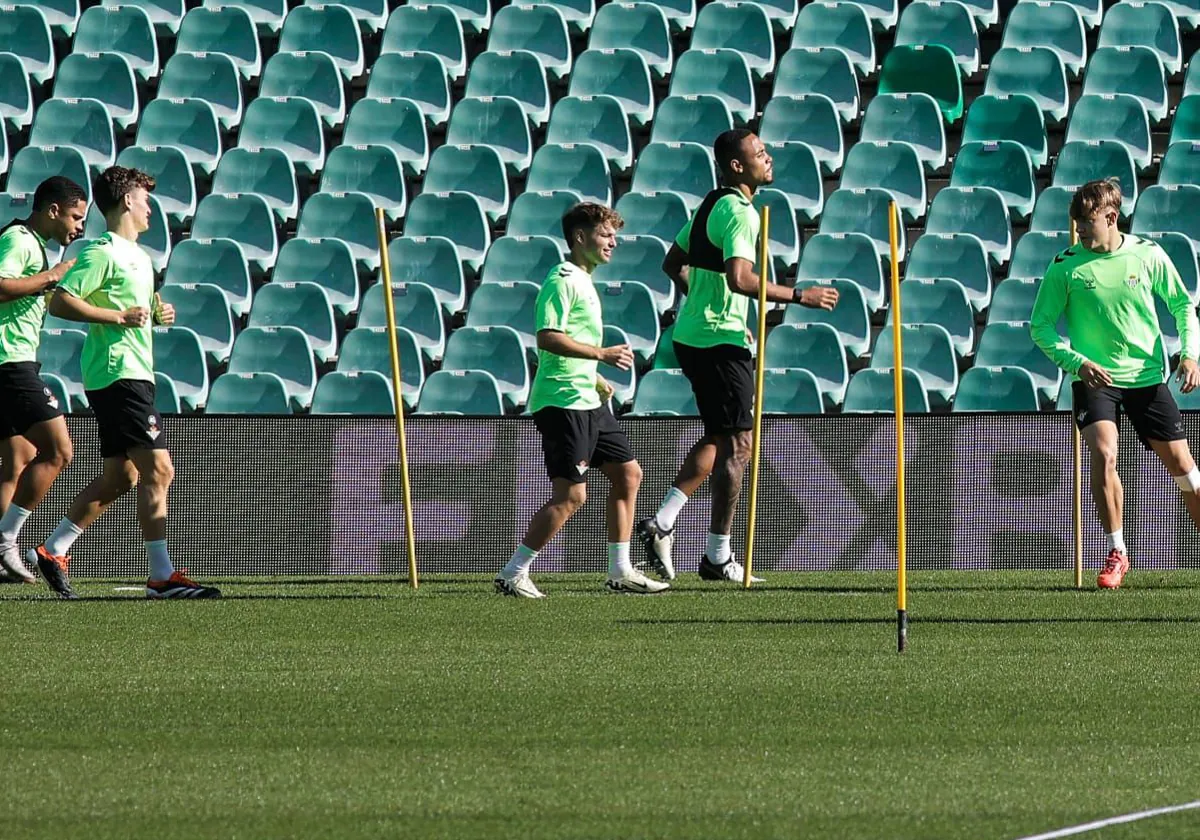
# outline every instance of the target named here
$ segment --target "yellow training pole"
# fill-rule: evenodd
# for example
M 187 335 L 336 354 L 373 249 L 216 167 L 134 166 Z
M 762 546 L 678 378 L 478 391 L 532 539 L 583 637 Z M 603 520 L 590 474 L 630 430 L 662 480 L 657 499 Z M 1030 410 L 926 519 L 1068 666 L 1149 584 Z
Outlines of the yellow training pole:
M 889 207 L 890 278 L 894 352 L 894 379 L 897 525 L 897 638 L 898 652 L 905 652 L 907 645 L 907 596 L 905 470 L 903 368 L 901 302 L 898 249 L 899 245 L 898 216 L 899 212 L 895 202 L 891 200 Z
M 764 205 L 761 209 L 759 266 L 759 287 L 757 321 L 757 347 L 755 393 L 751 459 L 751 480 L 743 586 L 748 590 L 751 586 L 758 488 L 765 360 L 766 304 L 766 290 L 769 273 L 769 250 L 768 245 L 770 217 L 770 208 Z
M 412 499 L 409 477 L 402 393 L 402 383 L 391 276 L 384 212 L 382 208 L 376 208 L 376 218 L 381 264 L 381 280 L 383 284 L 386 320 L 391 361 L 391 369 L 394 392 L 395 417 L 402 485 L 402 502 L 405 524 L 405 537 L 410 587 L 415 590 L 419 586 L 417 568 Z
M 1072 416 L 1073 451 L 1072 519 L 1074 547 L 1074 579 L 1076 588 L 1082 588 L 1083 584 L 1082 504 L 1082 454 L 1081 433 Z M 1075 219 L 1070 219 L 1070 245 L 1074 246 L 1078 240 Z

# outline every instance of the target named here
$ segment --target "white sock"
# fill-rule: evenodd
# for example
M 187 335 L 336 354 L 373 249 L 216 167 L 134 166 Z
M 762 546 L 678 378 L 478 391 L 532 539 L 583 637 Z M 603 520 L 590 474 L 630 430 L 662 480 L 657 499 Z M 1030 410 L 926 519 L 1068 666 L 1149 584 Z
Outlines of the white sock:
M 148 557 L 150 570 L 149 575 L 150 579 L 156 581 L 164 581 L 169 579 L 175 570 L 170 559 L 166 539 L 145 542 L 146 551 Z
M 659 529 L 668 531 L 672 529 L 679 514 L 688 500 L 688 496 L 676 487 L 670 487 L 655 517 Z
M 1113 532 L 1106 535 L 1109 550 L 1116 550 L 1123 553 L 1127 553 L 1127 549 L 1123 537 L 1122 529 L 1118 529 Z
M 709 532 L 707 536 L 707 546 L 705 555 L 712 564 L 718 565 L 722 565 L 731 559 L 730 536 Z
M 16 542 L 21 528 L 30 515 L 32 511 L 11 503 L 0 519 L 0 542 L 11 543 Z
M 632 573 L 633 569 L 630 559 L 630 543 L 628 541 L 617 543 L 611 542 L 607 543 L 607 551 L 609 567 L 609 578 L 624 577 Z
M 511 558 L 502 570 L 502 574 L 507 577 L 514 577 L 520 575 L 527 575 L 532 563 L 537 556 L 539 552 L 529 548 L 520 543 Z
M 48 553 L 57 556 L 66 555 L 74 543 L 84 531 L 68 519 L 64 517 L 44 544 Z

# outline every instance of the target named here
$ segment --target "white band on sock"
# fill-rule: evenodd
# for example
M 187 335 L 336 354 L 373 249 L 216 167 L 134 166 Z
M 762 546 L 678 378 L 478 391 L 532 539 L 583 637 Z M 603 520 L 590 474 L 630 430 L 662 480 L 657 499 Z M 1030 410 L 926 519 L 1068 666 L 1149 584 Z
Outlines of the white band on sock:
M 1174 480 L 1182 492 L 1200 492 L 1200 468 L 1194 467 L 1189 473 L 1181 476 L 1174 476 Z
M 630 558 L 630 542 L 615 543 L 611 542 L 607 544 L 607 549 L 610 577 L 623 577 L 632 573 L 633 569 Z
M 519 544 L 511 558 L 502 571 L 502 574 L 510 577 L 523 574 L 527 574 L 533 562 L 536 558 L 539 552 L 528 547 L 523 544 Z
M 662 503 L 655 517 L 656 522 L 659 528 L 665 531 L 669 531 L 674 527 L 676 519 L 688 500 L 688 496 L 676 487 L 671 487 L 666 494 Z
M 722 565 L 731 559 L 730 535 L 724 534 L 717 534 L 709 532 L 707 536 L 706 556 L 711 563 L 717 565 Z
M 0 539 L 7 543 L 15 542 L 22 527 L 31 514 L 31 511 L 15 504 L 10 504 L 0 519 Z

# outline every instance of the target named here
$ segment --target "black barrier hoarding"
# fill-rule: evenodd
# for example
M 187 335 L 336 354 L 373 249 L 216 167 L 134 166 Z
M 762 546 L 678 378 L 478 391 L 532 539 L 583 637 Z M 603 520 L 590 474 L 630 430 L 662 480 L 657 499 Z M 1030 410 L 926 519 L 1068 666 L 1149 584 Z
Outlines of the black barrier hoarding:
M 177 472 L 170 498 L 169 540 L 174 562 L 198 576 L 253 575 L 406 574 L 400 482 L 392 418 L 167 416 L 163 423 Z M 910 569 L 1071 569 L 1071 418 L 1065 414 L 1015 415 L 912 415 L 906 422 Z M 888 415 L 768 417 L 764 424 L 756 570 L 883 570 L 895 568 L 894 424 Z M 413 418 L 407 424 L 419 565 L 425 573 L 493 572 L 509 557 L 530 517 L 549 495 L 538 436 L 530 419 Z M 1143 450 L 1125 424 L 1119 467 L 1125 483 L 1125 536 L 1137 568 L 1200 568 L 1200 546 L 1174 484 L 1153 455 Z M 75 543 L 72 572 L 80 576 L 142 577 L 146 568 L 132 493 L 119 501 Z M 698 421 L 680 418 L 623 418 L 644 473 L 638 516 L 652 514 L 700 429 Z M 604 478 L 592 470 L 588 483 L 590 501 L 538 558 L 537 570 L 601 572 L 605 569 Z M 69 416 L 77 457 L 22 531 L 23 548 L 43 540 L 100 465 L 94 422 L 90 417 Z M 688 503 L 677 522 L 676 568 L 693 571 L 702 553 L 711 505 L 707 485 Z M 1104 551 L 1103 536 L 1086 488 L 1088 459 L 1084 453 L 1085 564 L 1096 568 Z M 733 530 L 735 553 L 744 547 L 746 493 Z M 1200 434 L 1200 415 L 1185 414 L 1185 427 L 1194 441 Z

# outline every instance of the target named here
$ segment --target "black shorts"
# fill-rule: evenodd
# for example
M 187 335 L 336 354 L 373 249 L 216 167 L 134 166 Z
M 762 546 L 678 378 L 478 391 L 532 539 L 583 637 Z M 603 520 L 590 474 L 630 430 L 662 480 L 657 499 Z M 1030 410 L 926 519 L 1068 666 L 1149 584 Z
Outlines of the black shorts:
M 167 449 L 161 416 L 155 408 L 155 384 L 149 381 L 122 379 L 103 389 L 86 392 L 98 424 L 102 458 L 124 456 L 130 449 Z
M 1179 409 L 1166 384 L 1136 388 L 1121 388 L 1112 386 L 1092 388 L 1077 380 L 1073 385 L 1073 404 L 1077 423 L 1080 429 L 1098 421 L 1107 420 L 1119 424 L 1122 408 L 1129 418 L 1140 441 L 1149 450 L 1151 441 L 1172 441 L 1186 438 Z
M 606 463 L 624 463 L 635 460 L 629 440 L 608 408 L 578 410 L 555 407 L 544 407 L 533 414 L 534 422 L 541 436 L 547 471 L 550 479 L 563 478 L 573 483 L 585 482 L 588 467 L 599 467 Z
M 0 364 L 0 440 L 17 435 L 22 435 L 33 425 L 62 416 L 63 412 L 58 400 L 39 376 L 40 365 L 37 361 L 25 362 L 12 362 Z
M 744 347 L 722 344 L 707 348 L 697 348 L 674 341 L 674 349 L 682 371 L 691 384 L 706 435 L 727 434 L 753 429 L 754 365 L 750 351 Z

